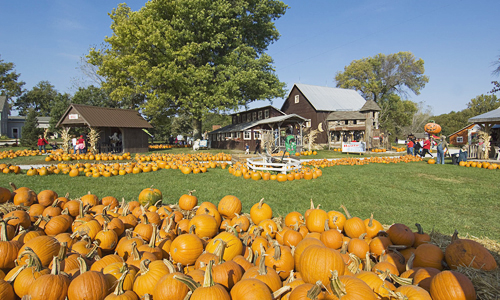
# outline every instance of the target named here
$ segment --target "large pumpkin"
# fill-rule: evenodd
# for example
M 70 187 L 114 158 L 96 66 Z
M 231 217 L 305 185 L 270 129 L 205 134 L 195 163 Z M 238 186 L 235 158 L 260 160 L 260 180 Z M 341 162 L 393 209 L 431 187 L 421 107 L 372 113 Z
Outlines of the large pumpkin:
M 482 245 L 472 240 L 466 239 L 458 239 L 458 232 L 455 232 L 452 238 L 452 243 L 445 249 L 445 260 L 451 269 L 455 269 L 461 266 L 469 266 L 473 268 L 489 271 L 497 269 L 497 264 L 492 254 Z
M 157 201 L 162 200 L 162 195 L 161 191 L 152 187 L 151 188 L 147 188 L 141 191 L 138 198 L 138 202 L 144 207 L 147 203 L 150 206 L 154 205 Z
M 441 126 L 437 124 L 433 121 L 430 120 L 424 127 L 424 131 L 431 134 L 437 134 L 441 132 Z

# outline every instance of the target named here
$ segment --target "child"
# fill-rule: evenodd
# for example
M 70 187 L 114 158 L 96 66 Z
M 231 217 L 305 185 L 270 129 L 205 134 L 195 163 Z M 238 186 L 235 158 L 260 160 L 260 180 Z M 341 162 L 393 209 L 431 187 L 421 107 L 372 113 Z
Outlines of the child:
M 245 146 L 245 154 L 249 154 L 249 148 L 250 150 L 248 143 L 246 143 Z

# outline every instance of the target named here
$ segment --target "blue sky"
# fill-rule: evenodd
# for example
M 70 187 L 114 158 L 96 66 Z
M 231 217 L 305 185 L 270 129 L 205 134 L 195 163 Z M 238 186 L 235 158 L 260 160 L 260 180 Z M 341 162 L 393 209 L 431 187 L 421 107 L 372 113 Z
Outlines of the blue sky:
M 446 0 L 370 0 L 348 1 L 326 0 L 284 0 L 290 7 L 286 14 L 275 23 L 282 37 L 268 48 L 268 53 L 274 58 L 277 76 L 289 89 L 296 83 L 301 83 L 335 87 L 334 76 L 352 61 L 381 53 L 388 54 L 407 50 L 425 61 L 425 74 L 431 78 L 419 96 L 411 95 L 410 100 L 428 105 L 436 115 L 464 109 L 471 99 L 492 89 L 491 81 L 500 79 L 491 75 L 494 68 L 491 64 L 500 56 L 500 41 L 498 37 L 498 13 L 500 9 L 500 1 Z M 74 93 L 75 82 L 82 82 L 83 75 L 77 66 L 81 57 L 87 53 L 89 48 L 101 44 L 106 36 L 111 34 L 109 12 L 123 1 L 105 0 L 34 0 L 1 1 L 2 25 L 0 32 L 0 55 L 4 62 L 14 62 L 21 79 L 26 82 L 25 88 L 30 89 L 43 80 L 47 80 L 60 92 Z M 127 5 L 137 11 L 146 1 L 127 1 Z M 284 99 L 274 99 L 273 105 L 280 108 Z M 269 103 L 259 101 L 250 106 L 255 107 Z

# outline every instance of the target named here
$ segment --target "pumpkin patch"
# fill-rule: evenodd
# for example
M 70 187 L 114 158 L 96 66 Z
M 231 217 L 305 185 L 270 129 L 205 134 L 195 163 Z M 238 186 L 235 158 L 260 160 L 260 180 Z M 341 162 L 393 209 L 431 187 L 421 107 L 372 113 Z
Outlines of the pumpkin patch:
M 153 187 L 138 191 L 138 201 L 122 202 L 111 196 L 100 199 L 90 192 L 75 199 L 60 197 L 49 189 L 37 193 L 25 187 L 11 189 L 2 186 L 0 193 L 2 202 L 0 212 L 0 269 L 5 276 L 0 281 L 0 297 L 7 300 L 28 296 L 34 299 L 113 299 L 120 297 L 130 299 L 183 299 L 191 290 L 193 299 L 246 299 L 251 296 L 256 299 L 404 299 L 453 299 L 458 294 L 463 299 L 477 299 L 476 290 L 470 278 L 459 271 L 465 267 L 494 271 L 498 270 L 495 259 L 485 247 L 473 240 L 459 239 L 457 233 L 449 245 L 436 245 L 417 223 L 415 229 L 401 223 L 383 227 L 373 215 L 362 218 L 352 215 L 344 205 L 339 210 L 325 211 L 311 201 L 311 208 L 303 212 L 294 211 L 282 217 L 273 215 L 273 209 L 262 199 L 253 204 L 248 212 L 242 211 L 242 199 L 228 194 L 216 203 L 198 201 L 192 191 L 179 198 L 177 203 L 165 203 L 161 192 Z M 16 203 L 13 195 L 25 197 Z M 48 212 L 30 214 L 34 210 Z

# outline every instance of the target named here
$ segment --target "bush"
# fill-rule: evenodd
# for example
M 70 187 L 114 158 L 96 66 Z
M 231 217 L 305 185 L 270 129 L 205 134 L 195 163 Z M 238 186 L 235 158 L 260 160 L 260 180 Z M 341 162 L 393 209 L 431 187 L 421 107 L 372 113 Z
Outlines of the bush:
M 21 134 L 20 144 L 25 147 L 29 147 L 31 149 L 36 149 L 37 147 L 38 136 L 41 134 L 41 129 L 37 128 L 38 126 L 37 113 L 34 109 L 30 109 L 27 115 Z

